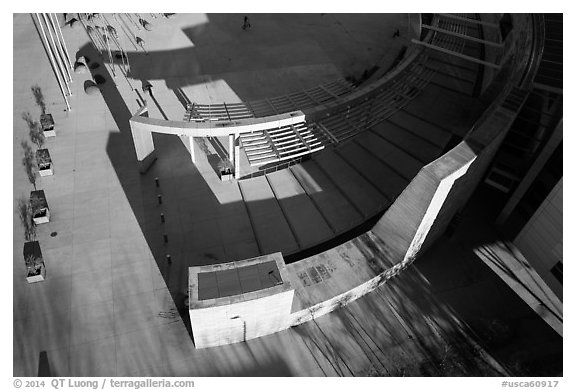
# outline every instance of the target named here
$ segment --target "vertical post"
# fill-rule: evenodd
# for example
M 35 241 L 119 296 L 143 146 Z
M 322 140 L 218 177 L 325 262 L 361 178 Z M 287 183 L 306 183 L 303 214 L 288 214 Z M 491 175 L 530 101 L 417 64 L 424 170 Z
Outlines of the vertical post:
M 191 159 L 194 164 L 196 164 L 196 159 L 194 147 L 194 137 L 190 136 L 189 139 L 190 147 Z
M 58 28 L 57 32 L 57 36 L 59 35 L 61 39 L 61 42 L 63 46 L 63 50 L 71 70 L 73 71 L 73 64 L 69 55 L 67 48 L 59 22 L 56 14 L 52 14 L 54 19 L 55 19 L 57 28 Z
M 36 17 L 44 39 L 43 41 L 46 46 L 46 51 L 48 52 L 50 61 L 54 70 L 54 72 L 57 78 L 58 84 L 60 88 L 67 107 L 68 111 L 71 109 L 64 90 L 61 79 L 56 67 L 55 61 L 50 48 L 49 43 L 44 30 L 40 17 L 38 13 L 36 13 Z
M 43 13 L 42 12 L 42 16 L 45 23 L 53 46 L 54 56 L 58 65 L 58 68 L 62 74 L 64 81 L 64 85 L 65 83 L 69 95 L 73 95 L 72 94 L 67 81 L 65 72 L 66 68 L 64 68 L 59 55 L 52 33 L 45 14 Z
M 69 67 L 69 63 L 64 52 L 59 36 L 56 26 L 52 19 L 52 14 L 48 13 L 46 17 L 48 22 L 50 23 L 49 27 L 49 31 L 54 31 L 55 38 L 55 42 L 56 50 L 61 60 L 63 69 L 67 78 L 67 82 L 72 82 L 72 67 Z
M 229 154 L 229 159 L 230 163 L 234 164 L 234 134 L 230 134 L 229 137 L 229 150 L 228 148 Z
M 240 140 L 239 135 L 235 134 L 234 135 L 235 139 L 234 144 L 235 144 L 234 151 L 234 177 L 237 179 L 241 178 L 240 177 Z
M 109 41 L 109 32 L 107 32 L 102 34 L 108 50 L 108 53 L 111 64 L 111 68 L 112 72 L 114 78 L 116 78 L 116 74 L 115 69 L 114 59 L 112 55 L 110 46 Z

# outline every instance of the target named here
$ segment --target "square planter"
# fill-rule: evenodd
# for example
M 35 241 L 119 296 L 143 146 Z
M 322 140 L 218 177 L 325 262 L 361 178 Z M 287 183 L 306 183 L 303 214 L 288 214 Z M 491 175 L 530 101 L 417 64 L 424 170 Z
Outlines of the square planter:
M 38 241 L 33 241 L 24 243 L 23 254 L 27 270 L 27 274 L 26 278 L 29 283 L 34 283 L 44 281 L 46 276 L 46 269 L 39 243 Z
M 42 114 L 40 118 L 40 121 L 42 129 L 44 133 L 45 137 L 52 137 L 56 136 L 54 128 L 54 121 L 52 115 L 53 114 Z
M 46 198 L 43 190 L 38 190 L 36 191 L 32 191 L 30 195 L 30 201 L 33 207 L 34 213 L 33 219 L 36 224 L 48 223 L 50 219 L 50 213 Z
M 48 149 L 38 149 L 36 152 L 36 160 L 38 164 L 38 168 L 40 176 L 49 176 L 54 174 L 53 170 L 53 166 L 52 161 Z
M 234 175 L 233 171 L 229 170 L 223 171 L 221 169 L 220 174 L 221 181 L 231 181 L 234 179 Z

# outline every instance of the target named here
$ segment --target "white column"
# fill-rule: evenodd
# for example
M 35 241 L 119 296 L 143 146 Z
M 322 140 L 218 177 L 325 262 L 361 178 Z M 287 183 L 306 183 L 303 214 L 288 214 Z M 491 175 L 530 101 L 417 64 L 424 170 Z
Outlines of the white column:
M 140 128 L 137 126 L 131 126 L 132 135 L 137 158 L 138 159 L 140 172 L 143 173 L 147 171 L 150 166 L 154 161 L 156 157 L 153 140 L 152 133 L 151 131 Z
M 50 23 L 50 26 L 54 32 L 57 49 L 62 61 L 64 70 L 68 76 L 69 81 L 72 82 L 72 76 L 73 68 L 70 64 L 65 52 L 64 53 L 64 48 L 60 40 L 60 37 L 58 33 L 58 29 L 56 28 L 56 24 L 52 19 L 53 14 L 47 14 L 47 18 Z
M 69 95 L 72 95 L 71 91 L 68 84 L 67 73 L 66 74 L 67 68 L 63 64 L 60 57 L 57 47 L 52 34 L 46 14 L 42 13 L 42 16 L 46 25 L 46 28 L 50 37 L 52 44 L 51 50 L 53 50 L 54 57 L 56 58 L 56 62 L 64 80 L 64 85 L 65 85 Z
M 196 160 L 194 146 L 194 137 L 190 136 L 189 139 L 190 151 L 191 155 L 191 159 L 194 164 L 196 164 Z
M 129 120 L 131 131 L 140 172 L 145 173 L 156 159 L 156 155 L 154 145 L 152 132 L 149 127 L 138 122 Z M 145 106 L 137 111 L 134 116 L 141 116 L 148 117 L 147 107 Z
M 233 165 L 234 163 L 234 134 L 230 134 L 229 137 L 229 150 L 228 148 L 229 154 L 229 160 Z
M 68 60 L 69 65 L 71 70 L 73 71 L 74 70 L 72 62 L 67 49 L 66 45 L 61 29 L 58 19 L 56 14 L 53 14 L 55 20 L 57 25 L 59 34 L 61 38 L 61 41 L 63 45 L 64 51 Z
M 63 83 L 60 78 L 60 75 L 57 68 L 57 65 L 44 30 L 39 14 L 35 13 L 36 17 L 38 21 L 38 24 L 42 33 L 43 41 L 45 44 L 47 52 L 59 85 L 61 91 L 67 107 L 68 111 L 72 110 L 71 109 L 64 89 Z
M 235 147 L 234 148 L 234 174 L 236 179 L 240 179 L 240 140 L 239 136 L 235 134 L 234 137 L 235 138 L 234 143 Z

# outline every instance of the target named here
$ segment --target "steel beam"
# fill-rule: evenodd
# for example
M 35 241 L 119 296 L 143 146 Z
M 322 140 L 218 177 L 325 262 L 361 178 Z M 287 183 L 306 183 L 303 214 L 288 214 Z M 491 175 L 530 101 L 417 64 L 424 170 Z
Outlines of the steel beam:
M 411 42 L 432 49 L 451 55 L 479 64 L 493 68 L 500 69 L 501 65 L 496 64 L 482 60 L 476 58 L 443 48 L 424 42 L 420 41 L 416 39 L 412 39 Z
M 478 38 L 473 37 L 455 32 L 430 25 L 422 24 L 422 28 L 435 31 L 449 35 L 461 38 L 482 44 L 499 48 L 503 48 L 504 44 L 485 40 Z

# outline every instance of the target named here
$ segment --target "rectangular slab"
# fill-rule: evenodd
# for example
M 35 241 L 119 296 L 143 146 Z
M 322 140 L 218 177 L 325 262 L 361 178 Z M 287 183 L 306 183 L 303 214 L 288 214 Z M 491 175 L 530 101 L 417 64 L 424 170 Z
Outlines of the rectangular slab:
M 412 114 L 409 111 L 401 110 L 397 112 L 390 118 L 388 120 L 393 123 L 401 126 L 422 137 L 427 139 L 438 146 L 443 148 L 450 138 L 452 133 L 449 130 L 441 128 L 417 116 Z
M 314 160 L 309 160 L 304 163 L 296 165 L 290 168 L 302 187 L 310 197 L 336 233 L 339 233 L 348 230 L 362 221 L 362 216 L 344 194 L 319 167 Z
M 419 161 L 404 151 L 380 137 L 370 132 L 366 132 L 357 138 L 357 143 L 372 153 L 376 157 L 382 161 L 387 165 L 394 168 L 401 176 L 410 181 L 424 165 L 424 164 Z
M 417 136 L 404 129 L 403 129 L 387 121 L 381 123 L 374 127 L 371 131 L 385 139 L 391 143 L 404 150 L 425 164 L 430 162 L 437 158 L 443 150 L 437 146 L 432 144 L 424 139 Z
M 264 254 L 280 251 L 284 254 L 292 253 L 298 250 L 298 245 L 279 205 L 265 177 L 262 176 L 257 178 L 239 181 L 239 185 L 251 219 L 260 248 Z
M 397 196 L 408 183 L 408 180 L 404 178 L 392 169 L 356 143 L 350 141 L 338 150 L 344 158 L 372 183 L 379 188 L 382 193 L 391 201 Z
M 298 240 L 302 248 L 309 247 L 327 240 L 333 236 L 333 232 L 320 212 L 292 174 L 289 169 L 284 169 L 267 175 L 268 180 Z
M 384 203 L 387 203 L 386 199 L 368 182 L 363 178 L 346 162 L 342 158 L 332 151 L 326 151 L 318 156 L 315 160 L 322 169 L 330 178 L 346 195 L 364 215 L 364 217 L 372 216 L 380 210 Z

